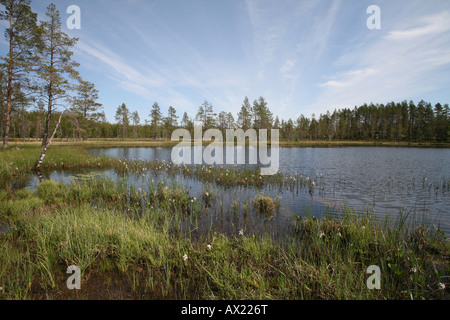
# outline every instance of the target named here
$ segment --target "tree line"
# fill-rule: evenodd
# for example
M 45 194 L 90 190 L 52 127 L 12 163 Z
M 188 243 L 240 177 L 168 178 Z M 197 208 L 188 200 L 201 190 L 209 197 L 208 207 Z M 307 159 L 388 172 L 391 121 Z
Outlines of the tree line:
M 301 115 L 296 119 L 280 120 L 278 116 L 274 118 L 263 96 L 256 100 L 251 105 L 246 97 L 239 112 L 235 116 L 230 112 L 215 112 L 212 104 L 206 101 L 199 107 L 197 113 L 192 117 L 186 112 L 180 117 L 174 107 L 170 106 L 164 114 L 157 101 L 152 105 L 145 120 L 141 122 L 141 117 L 137 111 L 132 112 L 124 103 L 117 108 L 115 116 L 116 123 L 108 122 L 103 113 L 99 115 L 87 111 L 86 116 L 76 116 L 69 114 L 63 118 L 56 134 L 57 138 L 71 140 L 102 139 L 141 139 L 170 140 L 172 132 L 179 128 L 187 129 L 193 134 L 195 121 L 201 121 L 204 130 L 216 128 L 224 133 L 228 129 L 280 129 L 280 139 L 287 141 L 316 140 L 411 141 L 449 142 L 449 106 L 438 103 L 433 106 L 429 102 L 421 101 L 416 105 L 413 101 L 407 102 L 363 105 L 352 109 L 344 108 L 309 118 Z M 41 139 L 46 121 L 46 113 L 41 103 L 33 111 L 27 111 L 24 107 L 13 111 L 12 124 L 12 136 L 18 140 Z
M 0 16 L 9 26 L 4 33 L 10 50 L 1 58 L 0 71 L 0 136 L 6 149 L 11 138 L 24 140 L 35 139 L 42 141 L 43 155 L 54 137 L 67 140 L 106 139 L 140 139 L 169 140 L 174 129 L 185 128 L 193 133 L 195 121 L 201 121 L 204 130 L 216 128 L 224 132 L 228 129 L 240 128 L 245 131 L 249 129 L 280 129 L 280 139 L 287 141 L 312 140 L 433 141 L 448 142 L 449 132 L 449 105 L 439 103 L 435 105 L 421 100 L 417 105 L 412 101 L 394 102 L 356 106 L 352 109 L 343 108 L 308 118 L 301 114 L 297 119 L 281 120 L 271 112 L 265 98 L 260 97 L 252 102 L 246 96 L 238 113 L 224 112 L 215 112 L 212 104 L 205 100 L 195 115 L 188 115 L 186 111 L 181 117 L 171 105 L 164 114 L 157 101 L 151 106 L 144 122 L 137 111 L 131 111 L 124 102 L 117 107 L 114 124 L 107 121 L 101 104 L 97 102 L 99 94 L 93 83 L 83 80 L 78 71 L 79 64 L 72 59 L 73 54 L 71 50 L 79 40 L 70 37 L 62 31 L 60 14 L 53 3 L 47 7 L 46 20 L 37 22 L 37 15 L 30 9 L 30 0 L 0 0 L 4 8 Z
M 53 3 L 49 4 L 46 11 L 46 20 L 38 21 L 37 14 L 32 11 L 30 5 L 30 0 L 0 0 L 4 8 L 0 13 L 0 19 L 6 22 L 8 26 L 5 31 L 5 38 L 9 46 L 7 54 L 1 57 L 0 70 L 0 130 L 4 148 L 8 147 L 10 138 L 27 137 L 35 136 L 42 140 L 43 156 L 50 145 L 53 138 L 60 134 L 63 120 L 70 121 L 72 127 L 82 134 L 86 122 L 95 121 L 102 117 L 101 106 L 97 101 L 98 93 L 93 83 L 83 80 L 78 70 L 79 64 L 73 60 L 72 48 L 76 45 L 78 39 L 69 37 L 62 29 L 61 16 Z M 35 110 L 29 110 L 33 105 Z

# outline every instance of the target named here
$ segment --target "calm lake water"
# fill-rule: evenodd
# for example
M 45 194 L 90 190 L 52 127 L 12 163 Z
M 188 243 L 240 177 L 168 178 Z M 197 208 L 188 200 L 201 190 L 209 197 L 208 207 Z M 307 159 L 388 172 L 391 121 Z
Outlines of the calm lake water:
M 378 147 L 341 147 L 339 148 L 280 148 L 280 171 L 287 174 L 299 173 L 305 177 L 317 178 L 325 183 L 323 190 L 320 195 L 306 196 L 306 192 L 301 193 L 281 192 L 283 206 L 290 211 L 287 216 L 294 214 L 301 215 L 308 203 L 313 206 L 312 211 L 318 211 L 314 206 L 325 205 L 335 207 L 346 205 L 360 212 L 365 208 L 373 207 L 377 216 L 381 217 L 398 215 L 400 211 L 414 213 L 418 216 L 425 214 L 428 219 L 440 222 L 442 230 L 450 233 L 450 194 L 442 188 L 450 183 L 450 149 L 412 148 Z M 94 155 L 105 155 L 127 159 L 158 160 L 170 161 L 172 148 L 112 148 L 110 149 L 93 149 L 89 152 Z M 250 196 L 240 191 L 234 195 L 238 200 Z
M 239 230 L 256 230 L 265 229 L 275 236 L 283 234 L 290 225 L 294 216 L 339 214 L 339 208 L 344 206 L 349 207 L 360 213 L 368 208 L 373 209 L 376 217 L 383 218 L 387 215 L 394 219 L 402 212 L 421 218 L 424 216 L 430 223 L 439 224 L 440 229 L 450 235 L 450 149 L 378 147 L 340 147 L 338 148 L 280 148 L 280 171 L 286 174 L 299 174 L 316 180 L 322 186 L 311 195 L 307 190 L 287 190 L 268 186 L 263 189 L 248 187 L 225 188 L 214 185 L 205 186 L 201 181 L 180 176 L 170 179 L 164 175 L 141 177 L 131 175 L 125 178 L 137 188 L 145 188 L 148 179 L 162 179 L 168 184 L 175 183 L 187 186 L 190 190 L 190 194 L 199 198 L 205 190 L 217 195 L 207 214 L 199 218 L 197 232 L 207 231 L 212 228 L 227 233 L 235 234 Z M 95 156 L 104 155 L 132 160 L 160 160 L 171 161 L 172 148 L 103 148 L 101 149 L 90 149 L 90 153 Z M 253 212 L 246 215 L 238 214 L 224 214 L 237 199 L 241 205 L 250 202 L 258 193 L 280 198 L 280 211 L 270 220 Z M 53 180 L 69 182 L 76 172 L 54 172 L 47 175 Z M 35 176 L 26 181 L 15 182 L 33 188 L 39 182 Z M 112 169 L 101 173 L 115 179 L 121 179 Z

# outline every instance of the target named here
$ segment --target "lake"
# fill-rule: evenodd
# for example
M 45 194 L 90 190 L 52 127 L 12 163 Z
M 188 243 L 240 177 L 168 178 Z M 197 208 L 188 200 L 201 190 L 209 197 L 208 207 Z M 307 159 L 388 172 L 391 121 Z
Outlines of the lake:
M 212 204 L 208 214 L 198 218 L 198 232 L 206 232 L 212 228 L 232 234 L 240 230 L 267 230 L 274 236 L 284 233 L 291 224 L 293 217 L 308 215 L 321 216 L 339 214 L 339 208 L 349 207 L 360 213 L 372 208 L 374 216 L 381 218 L 388 216 L 394 219 L 402 212 L 420 218 L 424 217 L 431 223 L 440 224 L 440 229 L 450 235 L 450 149 L 379 147 L 338 147 L 336 148 L 280 148 L 280 171 L 288 175 L 299 175 L 317 180 L 317 188 L 312 195 L 307 189 L 285 189 L 268 186 L 261 189 L 246 187 L 225 188 L 217 185 L 205 185 L 196 179 L 177 176 L 170 181 L 164 174 L 144 177 L 131 175 L 125 178 L 137 188 L 146 188 L 146 179 L 162 179 L 167 183 L 173 183 L 188 186 L 191 195 L 200 198 L 206 190 L 218 195 Z M 105 155 L 118 158 L 150 161 L 157 160 L 170 162 L 172 148 L 107 148 L 89 149 L 90 154 L 96 156 Z M 253 213 L 244 216 L 240 214 L 233 215 L 223 214 L 237 199 L 241 205 L 250 202 L 258 193 L 280 199 L 280 210 L 269 222 L 266 217 Z M 48 178 L 59 181 L 68 182 L 78 172 L 48 172 Z M 35 176 L 26 181 L 18 182 L 31 188 L 35 187 L 39 180 Z M 114 170 L 108 170 L 99 173 L 117 180 L 121 178 Z M 247 147 L 246 154 L 250 153 Z
M 287 174 L 294 174 L 298 173 L 306 177 L 317 178 L 324 181 L 324 186 L 320 195 L 309 197 L 302 194 L 282 193 L 282 205 L 288 208 L 291 214 L 301 215 L 306 202 L 324 204 L 332 207 L 346 205 L 360 212 L 365 208 L 374 207 L 376 216 L 381 217 L 386 215 L 395 216 L 402 210 L 420 216 L 424 214 L 431 220 L 439 220 L 441 224 L 441 229 L 450 234 L 450 196 L 446 189 L 450 181 L 450 149 L 420 148 L 373 147 L 340 147 L 338 148 L 280 148 L 280 171 Z M 111 148 L 109 149 L 91 149 L 90 154 L 95 155 L 106 155 L 125 159 L 160 160 L 170 161 L 172 148 Z M 240 198 L 251 195 L 237 193 L 235 197 Z

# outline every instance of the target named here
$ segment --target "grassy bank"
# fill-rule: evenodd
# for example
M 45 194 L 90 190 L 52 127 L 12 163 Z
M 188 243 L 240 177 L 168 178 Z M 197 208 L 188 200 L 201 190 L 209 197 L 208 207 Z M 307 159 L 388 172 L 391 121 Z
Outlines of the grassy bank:
M 106 156 L 98 157 L 91 156 L 85 148 L 77 146 L 52 146 L 48 151 L 42 167 L 43 171 L 60 170 L 93 169 L 111 168 L 118 163 L 118 159 L 110 158 Z M 33 171 L 41 152 L 40 146 L 27 145 L 21 146 L 16 146 L 6 150 L 0 148 L 0 177 L 6 180 L 27 175 Z
M 225 186 L 243 186 L 247 185 L 258 186 L 269 184 L 285 185 L 291 187 L 307 187 L 313 190 L 319 182 L 299 175 L 291 176 L 286 176 L 280 173 L 272 176 L 261 176 L 259 168 L 243 168 L 235 169 L 222 166 L 193 166 L 177 165 L 163 161 L 124 160 L 102 156 L 91 156 L 85 147 L 77 146 L 53 146 L 48 151 L 42 167 L 43 172 L 70 170 L 98 170 L 113 169 L 120 174 L 130 174 L 141 175 L 150 172 L 157 174 L 163 173 L 170 175 L 180 174 L 186 177 L 194 178 L 206 182 L 213 182 Z M 11 181 L 16 178 L 24 177 L 34 172 L 34 167 L 41 151 L 39 147 L 31 146 L 22 146 L 4 150 L 0 149 L 0 177 L 5 181 Z
M 0 221 L 9 221 L 9 231 L 0 236 L 0 299 L 256 299 L 448 299 L 449 260 L 450 248 L 440 231 L 418 223 L 410 224 L 404 219 L 391 223 L 376 220 L 368 213 L 358 216 L 350 210 L 344 210 L 340 219 L 332 218 L 317 219 L 312 217 L 296 218 L 283 241 L 275 241 L 269 236 L 254 236 L 249 230 L 226 236 L 213 230 L 199 238 L 180 230 L 180 223 L 189 221 L 191 231 L 196 229 L 196 216 L 201 215 L 205 199 L 194 199 L 183 186 L 150 185 L 148 190 L 134 190 L 128 185 L 101 178 L 91 178 L 65 185 L 50 181 L 40 184 L 35 191 L 23 190 L 0 194 Z M 70 264 L 80 266 L 82 273 L 82 290 L 72 292 L 66 288 L 67 268 Z M 371 264 L 381 268 L 381 290 L 369 290 L 365 284 L 369 276 L 366 271 Z M 237 207 L 224 214 L 243 214 L 244 207 Z M 269 197 L 254 200 L 256 211 L 261 207 L 260 201 Z
M 279 144 L 282 147 L 340 147 L 361 146 L 400 147 L 419 147 L 442 148 L 450 148 L 450 142 L 428 142 L 424 141 L 420 142 L 396 141 L 377 141 L 345 140 L 300 140 L 298 141 L 280 141 Z M 125 140 L 111 139 L 107 139 L 97 140 L 95 139 L 84 141 L 75 140 L 71 141 L 55 139 L 54 144 L 56 146 L 71 146 L 100 148 L 121 147 L 174 147 L 179 143 L 167 140 L 137 139 L 129 139 Z M 41 145 L 41 141 L 32 140 L 24 142 L 18 140 L 10 144 L 11 148 L 31 146 L 38 147 Z

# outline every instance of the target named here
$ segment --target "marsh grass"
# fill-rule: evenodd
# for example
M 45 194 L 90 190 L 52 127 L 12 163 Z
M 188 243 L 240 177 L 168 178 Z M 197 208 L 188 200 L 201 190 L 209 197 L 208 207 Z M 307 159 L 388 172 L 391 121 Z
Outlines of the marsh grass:
M 253 208 L 254 206 L 255 210 L 261 214 L 269 215 L 269 216 L 273 214 L 274 210 L 279 207 L 279 199 L 275 200 L 274 200 L 270 197 L 259 195 L 252 200 Z
M 96 174 L 81 174 L 73 177 L 72 182 L 67 184 L 50 181 L 41 182 L 35 190 L 0 189 L 0 223 L 7 222 L 10 230 L 0 235 L 0 299 L 144 298 L 149 299 L 448 299 L 450 245 L 435 223 L 411 212 L 401 215 L 397 221 L 379 220 L 369 211 L 359 215 L 347 208 L 320 219 L 308 216 L 308 208 L 302 208 L 303 217 L 297 217 L 282 241 L 267 235 L 256 236 L 250 231 L 228 235 L 213 230 L 200 237 L 193 237 L 189 231 L 198 228 L 198 217 L 209 207 L 207 203 L 222 203 L 220 209 L 224 215 L 248 215 L 253 210 L 271 215 L 277 208 L 277 201 L 263 194 L 252 201 L 234 201 L 228 209 L 212 185 L 216 184 L 222 187 L 251 186 L 261 188 L 265 186 L 282 187 L 297 191 L 302 188 L 311 193 L 322 192 L 325 181 L 319 177 L 314 179 L 296 174 L 261 177 L 258 169 L 202 166 L 179 166 L 165 162 L 129 161 L 89 155 L 83 147 L 60 146 L 50 149 L 42 170 L 112 169 L 125 177 L 133 174 L 146 179 L 146 190 L 137 189 L 125 179 L 116 181 Z M 23 146 L 0 152 L 0 176 L 4 179 L 13 179 L 30 173 L 39 154 L 39 147 Z M 179 174 L 202 181 L 205 187 L 199 200 L 192 196 L 186 187 L 169 183 L 169 178 Z M 74 263 L 82 269 L 82 292 L 68 292 L 66 268 Z M 382 271 L 382 290 L 368 290 L 366 269 L 371 265 L 378 265 Z M 444 181 L 439 192 L 447 192 L 450 184 Z M 151 179 L 152 174 L 161 177 L 157 183 Z M 187 224 L 187 232 L 181 229 L 181 224 Z M 431 188 L 422 181 L 424 188 Z
M 170 176 L 180 175 L 190 178 L 197 179 L 205 183 L 212 183 L 226 187 L 245 186 L 253 186 L 260 189 L 266 185 L 281 186 L 292 189 L 299 188 L 311 188 L 312 182 L 320 186 L 321 182 L 299 174 L 291 175 L 285 175 L 281 173 L 271 176 L 261 176 L 259 168 L 233 168 L 235 167 L 197 165 L 193 166 L 177 165 L 170 162 L 160 161 L 126 160 L 104 156 L 99 157 L 90 155 L 86 148 L 78 146 L 63 146 L 50 147 L 42 167 L 42 172 L 87 170 L 95 170 L 99 171 L 111 169 L 121 175 L 133 174 L 140 176 L 150 173 L 157 176 L 165 175 Z M 26 145 L 20 148 L 16 147 L 6 150 L 0 149 L 0 177 L 3 181 L 2 185 L 6 186 L 15 179 L 28 176 L 33 173 L 36 162 L 41 152 L 40 148 Z
M 441 282 L 448 286 L 449 264 L 449 244 L 438 229 L 420 224 L 417 218 L 414 223 L 407 222 L 413 217 L 405 215 L 396 223 L 376 220 L 370 212 L 360 215 L 349 209 L 343 209 L 340 218 L 325 217 L 321 219 L 310 217 L 297 218 L 283 241 L 277 241 L 269 236 L 255 236 L 250 230 L 230 236 L 213 231 L 199 238 L 194 238 L 178 229 L 182 221 L 190 221 L 195 229 L 195 216 L 201 213 L 206 198 L 194 200 L 182 186 L 148 182 L 147 190 L 135 190 L 125 182 L 117 182 L 93 175 L 81 177 L 66 185 L 48 181 L 41 183 L 35 191 L 19 190 L 1 200 L 2 218 L 10 222 L 10 231 L 0 236 L 0 299 L 68 299 L 72 298 L 217 299 L 447 299 L 448 289 L 440 289 Z M 65 272 L 69 265 L 78 265 L 82 271 L 82 290 L 78 293 L 68 292 L 65 283 L 68 277 Z M 368 290 L 366 269 L 371 265 L 378 265 L 382 271 L 382 290 Z M 235 204 L 223 214 L 234 214 L 251 210 L 248 202 Z M 210 189 L 204 189 L 203 196 L 219 197 Z

